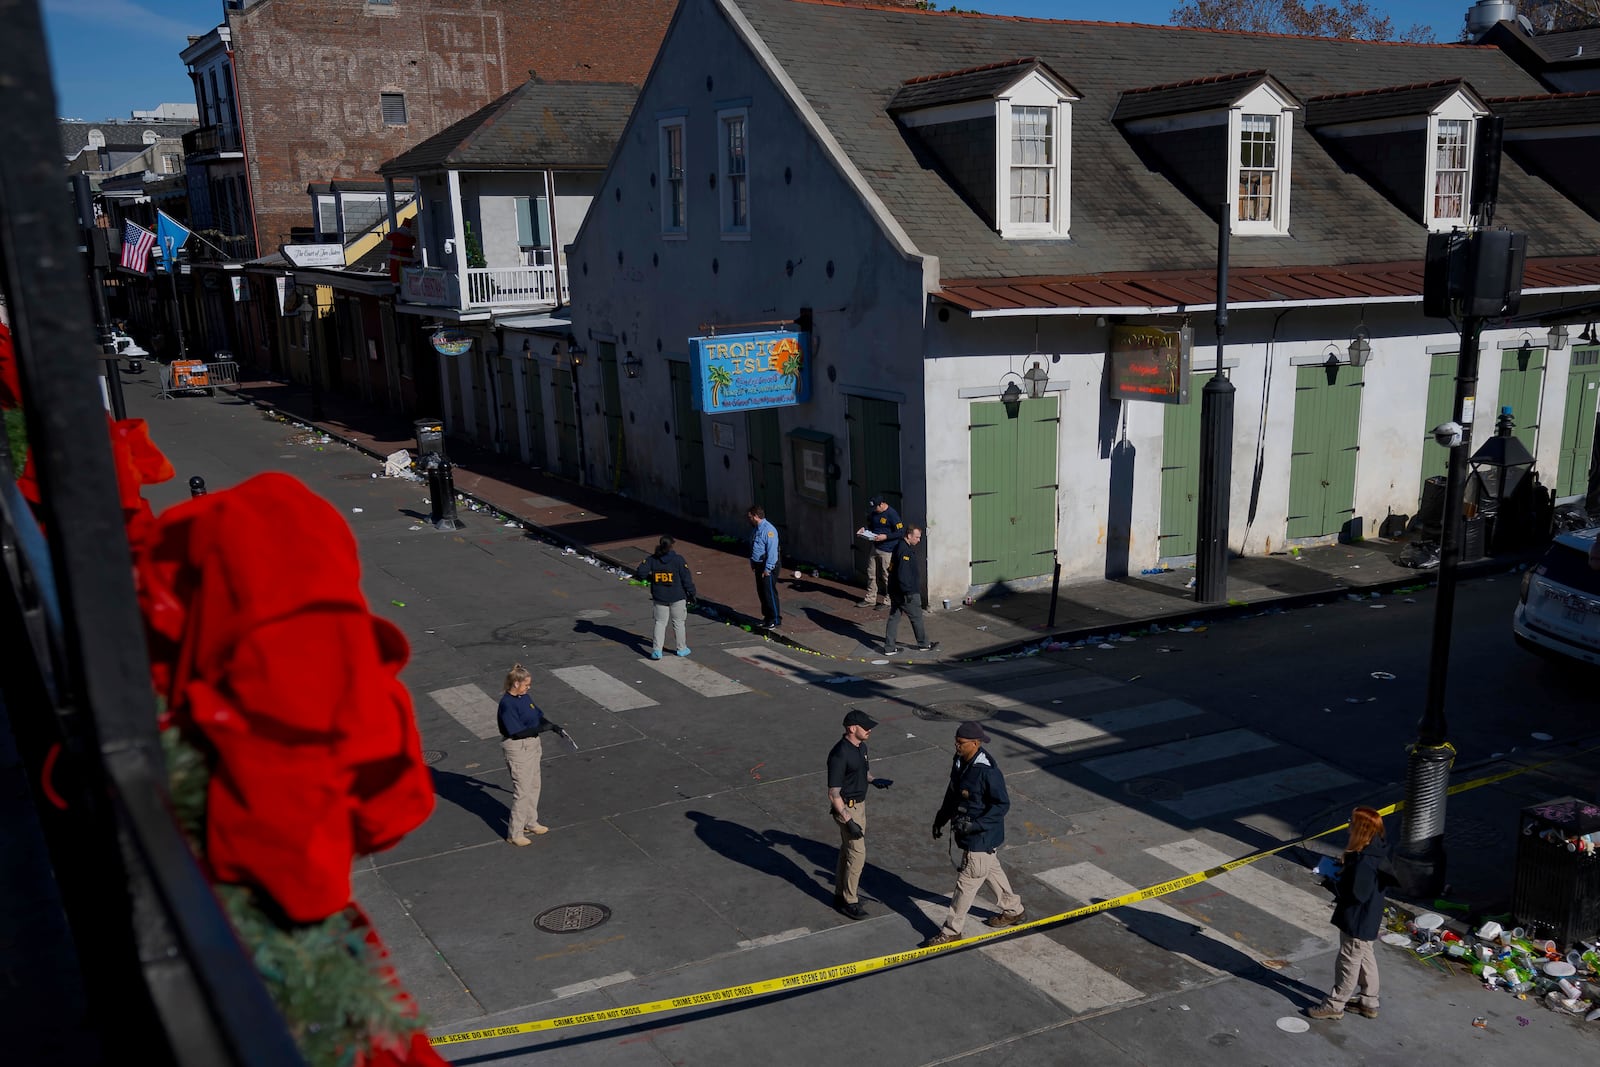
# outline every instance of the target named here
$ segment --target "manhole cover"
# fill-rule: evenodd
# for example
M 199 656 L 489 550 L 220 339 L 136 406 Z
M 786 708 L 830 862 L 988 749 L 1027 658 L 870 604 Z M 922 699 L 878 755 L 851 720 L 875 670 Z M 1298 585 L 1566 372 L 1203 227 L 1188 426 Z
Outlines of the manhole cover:
M 538 928 L 547 932 L 559 934 L 579 932 L 596 927 L 609 919 L 612 910 L 600 904 L 583 902 L 560 905 L 544 911 L 535 918 L 534 923 Z
M 871 681 L 884 681 L 896 679 L 902 677 L 901 673 L 893 671 L 877 671 L 866 673 L 856 676 L 858 680 Z
M 494 629 L 491 640 L 500 644 L 520 642 L 524 644 L 548 640 L 547 628 L 533 625 L 525 620 Z
M 581 619 L 597 619 L 607 617 L 612 613 L 604 609 L 584 609 L 575 613 L 575 617 Z
M 446 754 L 445 750 L 425 749 L 422 753 L 425 764 L 430 765 L 437 763 L 445 758 Z
M 916 707 L 914 712 L 919 718 L 932 721 L 981 721 L 992 717 L 996 711 L 994 707 L 982 701 L 944 701 Z
M 1124 783 L 1125 792 L 1134 797 L 1147 800 L 1166 801 L 1181 799 L 1185 790 L 1176 782 L 1159 778 L 1137 778 Z

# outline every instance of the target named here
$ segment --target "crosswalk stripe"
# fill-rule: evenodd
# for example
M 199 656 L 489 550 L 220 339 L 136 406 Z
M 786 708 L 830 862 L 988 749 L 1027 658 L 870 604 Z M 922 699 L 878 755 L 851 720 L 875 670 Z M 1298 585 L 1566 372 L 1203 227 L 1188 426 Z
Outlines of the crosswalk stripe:
M 1085 675 L 1081 676 L 1055 680 L 1045 684 L 1014 688 L 1004 694 L 984 695 L 983 699 L 994 707 L 1004 709 L 1048 699 L 1061 699 L 1121 687 L 1124 683 L 1099 675 Z
M 1338 788 L 1355 783 L 1357 779 L 1325 764 L 1310 763 L 1190 791 L 1177 799 L 1155 801 L 1161 806 L 1188 818 L 1196 819 L 1253 806 L 1261 806 L 1293 797 Z
M 1040 932 L 983 946 L 978 951 L 1075 1013 L 1082 1013 L 1141 999 L 1145 994 Z M 948 911 L 947 906 L 918 899 L 917 906 L 931 922 L 941 923 Z M 968 923 L 978 920 L 969 912 Z
M 491 697 L 478 685 L 472 683 L 431 691 L 427 694 L 462 726 L 481 739 L 499 736 L 497 721 L 498 698 Z
M 1330 922 L 1331 912 L 1329 897 L 1301 889 L 1262 871 L 1248 867 L 1241 867 L 1216 877 L 1208 883 L 1225 892 L 1329 943 L 1338 939 Z M 1165 845 L 1144 849 L 1146 853 L 1184 872 L 1209 869 L 1237 857 L 1249 854 L 1251 850 L 1241 843 L 1228 841 L 1235 851 L 1226 853 L 1194 838 L 1188 838 Z
M 1020 728 L 1014 731 L 1016 737 L 1041 747 L 1051 747 L 1125 733 L 1138 728 L 1203 715 L 1203 710 L 1181 701 L 1172 699 L 1065 720 L 1045 726 Z
M 555 988 L 553 992 L 556 998 L 564 998 L 588 992 L 634 980 L 636 976 L 629 970 L 610 975 L 565 986 Z
M 831 673 L 816 670 L 799 661 L 783 655 L 765 646 L 759 645 L 725 649 L 725 652 L 749 664 L 796 684 L 817 684 L 835 676 Z
M 644 664 L 664 676 L 685 686 L 703 697 L 721 697 L 751 692 L 748 687 L 699 663 L 689 659 L 672 656 L 659 661 L 645 660 Z
M 591 665 L 552 669 L 551 673 L 584 696 L 611 711 L 623 711 L 655 706 L 659 703 Z
M 1083 903 L 1112 898 L 1131 892 L 1136 888 L 1091 863 L 1084 862 L 1041 872 L 1035 875 L 1038 880 Z M 1264 957 L 1247 945 L 1232 939 L 1157 899 L 1126 905 L 1124 910 L 1136 910 L 1168 920 L 1259 961 Z M 1213 975 L 1226 973 L 1184 952 L 1178 944 L 1160 944 L 1162 948 L 1182 957 L 1197 967 Z M 1116 912 L 1106 913 L 1116 917 Z
M 1147 776 L 1171 769 L 1219 760 L 1246 753 L 1275 747 L 1275 742 L 1261 735 L 1245 729 L 1236 729 L 1155 745 L 1129 752 L 1084 761 L 1082 767 L 1114 782 Z
M 874 678 L 869 680 L 872 684 L 890 689 L 899 690 L 913 689 L 944 684 L 946 680 L 937 673 L 929 672 L 908 672 L 897 673 L 894 677 L 881 679 Z

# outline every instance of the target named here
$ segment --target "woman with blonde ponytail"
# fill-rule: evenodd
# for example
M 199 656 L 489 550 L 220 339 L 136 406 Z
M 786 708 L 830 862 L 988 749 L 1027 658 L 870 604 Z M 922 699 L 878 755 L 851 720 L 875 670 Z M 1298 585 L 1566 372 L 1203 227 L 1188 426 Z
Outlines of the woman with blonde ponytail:
M 542 733 L 551 730 L 562 732 L 562 727 L 546 718 L 529 694 L 531 683 L 531 673 L 518 662 L 509 670 L 505 679 L 505 691 L 499 702 L 497 721 L 502 740 L 502 749 L 512 778 L 514 797 L 511 806 L 507 840 L 515 846 L 531 845 L 527 832 L 542 836 L 549 829 L 538 821 L 538 804 L 541 788 Z

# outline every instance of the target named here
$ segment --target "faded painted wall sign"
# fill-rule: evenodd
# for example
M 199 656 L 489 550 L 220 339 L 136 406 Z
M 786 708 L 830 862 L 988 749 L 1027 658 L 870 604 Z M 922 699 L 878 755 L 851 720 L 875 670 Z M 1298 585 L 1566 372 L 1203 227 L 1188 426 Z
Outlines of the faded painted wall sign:
M 712 413 L 790 406 L 810 400 L 809 334 L 784 331 L 689 337 L 690 361 L 694 379 L 699 384 L 697 410 Z

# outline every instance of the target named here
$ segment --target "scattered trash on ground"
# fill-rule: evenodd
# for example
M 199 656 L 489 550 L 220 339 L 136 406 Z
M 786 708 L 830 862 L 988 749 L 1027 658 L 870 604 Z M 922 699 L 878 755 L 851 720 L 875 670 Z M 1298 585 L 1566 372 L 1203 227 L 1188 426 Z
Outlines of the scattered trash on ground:
M 406 608 L 406 602 L 396 599 L 392 599 L 391 604 L 398 607 Z
M 1371 678 L 1379 680 L 1394 680 L 1397 676 L 1390 672 L 1380 670 L 1371 672 Z
M 1543 732 L 1533 732 L 1530 736 L 1535 740 L 1543 742 L 1553 740 L 1553 735 Z

